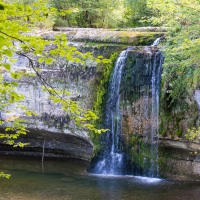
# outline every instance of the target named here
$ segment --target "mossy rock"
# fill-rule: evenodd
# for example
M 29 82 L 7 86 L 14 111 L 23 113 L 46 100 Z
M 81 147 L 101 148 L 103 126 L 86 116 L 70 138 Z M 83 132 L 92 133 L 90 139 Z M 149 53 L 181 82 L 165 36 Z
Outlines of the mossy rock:
M 150 45 L 155 39 L 159 37 L 162 37 L 167 33 L 163 32 L 151 32 L 147 31 L 145 32 L 141 31 L 136 31 L 131 29 L 123 30 L 104 29 L 84 28 L 77 28 L 79 29 L 71 28 L 56 28 L 55 31 L 51 31 L 44 33 L 41 35 L 47 39 L 53 39 L 55 35 L 59 34 L 61 33 L 66 34 L 67 39 L 70 41 L 81 42 L 106 43 L 123 44 L 135 46 L 144 45 Z

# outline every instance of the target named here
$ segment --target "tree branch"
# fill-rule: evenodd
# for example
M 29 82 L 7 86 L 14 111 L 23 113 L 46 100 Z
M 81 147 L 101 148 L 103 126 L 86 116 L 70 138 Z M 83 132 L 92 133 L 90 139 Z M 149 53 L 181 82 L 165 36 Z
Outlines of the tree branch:
M 0 33 L 6 35 L 6 36 L 14 39 L 21 42 L 21 43 L 25 44 L 25 42 L 24 41 L 20 39 L 10 35 L 4 32 L 0 31 Z

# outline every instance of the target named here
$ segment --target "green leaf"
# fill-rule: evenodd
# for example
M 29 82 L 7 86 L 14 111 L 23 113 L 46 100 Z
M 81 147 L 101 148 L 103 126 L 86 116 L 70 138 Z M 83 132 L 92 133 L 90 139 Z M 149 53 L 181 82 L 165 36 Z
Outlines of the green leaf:
M 11 82 L 11 84 L 15 87 L 19 86 L 18 85 L 18 83 L 16 82 Z
M 2 178 L 6 178 L 8 179 L 12 176 L 9 174 L 7 174 L 3 172 L 0 172 L 0 177 Z
M 45 58 L 45 62 L 48 66 L 49 65 L 53 62 L 53 59 L 51 58 L 47 58 L 46 60 Z
M 39 58 L 38 61 L 39 63 L 43 63 L 44 62 L 44 58 Z
M 10 57 L 12 56 L 12 50 L 9 50 L 7 49 L 3 51 L 4 55 L 8 55 L 6 56 Z
M 12 78 L 17 79 L 21 79 L 21 75 L 19 73 L 15 72 L 12 72 L 10 73 Z
M 6 63 L 3 65 L 6 70 L 10 70 L 11 68 L 10 64 Z

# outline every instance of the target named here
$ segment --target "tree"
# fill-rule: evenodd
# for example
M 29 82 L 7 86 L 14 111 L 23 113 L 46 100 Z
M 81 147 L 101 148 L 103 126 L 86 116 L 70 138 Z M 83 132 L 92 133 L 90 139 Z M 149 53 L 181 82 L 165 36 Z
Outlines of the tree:
M 124 19 L 123 20 L 125 10 L 124 5 L 124 0 L 114 0 L 116 1 L 110 0 L 79 0 L 75 1 L 71 0 L 50 0 L 51 5 L 60 10 L 67 9 L 68 9 L 72 11 L 71 15 L 69 15 L 57 16 L 57 20 L 56 20 L 55 24 L 59 26 L 70 26 L 101 28 L 116 27 L 123 23 Z
M 45 90 L 49 92 L 51 100 L 55 103 L 59 103 L 64 111 L 69 114 L 72 120 L 74 120 L 77 125 L 95 132 L 96 133 L 100 133 L 106 131 L 96 129 L 92 122 L 98 118 L 91 110 L 85 110 L 80 107 L 77 102 L 71 99 L 69 92 L 65 91 L 65 93 L 61 95 L 59 90 L 57 90 L 47 83 L 43 78 L 38 67 L 38 63 L 44 63 L 47 65 L 55 64 L 58 57 L 59 57 L 68 61 L 84 64 L 86 59 L 94 59 L 90 53 L 86 53 L 84 54 L 80 52 L 74 47 L 68 46 L 67 42 L 66 35 L 57 35 L 53 41 L 44 40 L 43 38 L 30 33 L 37 23 L 45 20 L 50 16 L 54 16 L 59 14 L 57 10 L 48 5 L 48 1 L 42 0 L 37 0 L 26 3 L 19 1 L 8 1 L 0 0 L 0 80 L 0 99 L 1 103 L 0 108 L 0 112 L 10 112 L 7 109 L 10 105 L 18 102 L 24 98 L 23 95 L 18 93 L 15 89 L 18 85 L 17 80 L 24 76 L 33 75 L 19 70 L 14 70 L 12 67 L 12 63 L 16 61 L 13 58 L 13 53 L 26 57 L 28 60 L 33 72 L 37 75 Z M 1 119 L 0 123 L 6 132 L 0 134 L 0 138 L 3 138 L 7 144 L 23 147 L 24 144 L 20 143 L 15 143 L 15 139 L 22 134 L 26 134 L 27 131 L 25 126 L 20 118 L 14 116 L 9 119 L 3 120 Z M 24 113 L 28 115 L 32 115 L 32 113 L 18 103 L 17 105 L 24 109 Z M 12 77 L 11 81 L 5 79 L 5 75 Z M 47 46 L 54 46 L 49 51 L 45 50 Z M 1 172 L 0 176 L 9 177 L 9 176 Z M 102 59 L 97 59 L 100 63 Z
M 154 25 L 159 25 L 170 27 L 166 40 L 164 52 L 165 54 L 165 62 L 163 68 L 163 79 L 164 87 L 163 94 L 168 96 L 170 100 L 169 106 L 176 102 L 182 103 L 181 102 L 187 95 L 193 93 L 195 89 L 200 87 L 200 45 L 199 30 L 200 32 L 200 20 L 199 16 L 200 10 L 200 4 L 199 0 L 181 0 L 177 1 L 173 0 L 149 0 L 148 3 L 149 8 L 153 10 L 156 14 L 156 17 L 151 17 L 151 23 Z
M 147 5 L 148 0 L 126 0 L 125 3 L 126 7 L 126 11 L 125 18 L 127 18 L 127 22 L 126 25 L 133 27 L 141 26 L 145 26 L 149 25 L 148 21 L 147 20 L 149 17 L 153 15 L 153 14 L 152 10 L 148 7 L 148 3 Z
M 200 89 L 200 40 L 199 36 L 200 28 L 200 21 L 199 17 L 200 7 L 200 0 L 181 0 L 177 1 L 173 0 L 149 0 L 148 5 L 150 9 L 154 10 L 155 15 L 151 18 L 150 22 L 154 25 L 161 26 L 167 26 L 169 30 L 165 41 L 163 41 L 165 61 L 163 67 L 162 80 L 161 105 L 161 113 L 162 123 L 161 134 L 172 136 L 181 136 L 189 140 L 197 141 L 199 134 L 199 129 L 197 120 L 194 116 L 195 106 L 192 105 L 195 90 Z M 168 124 L 176 124 L 170 131 L 168 129 Z M 181 124 L 186 120 L 186 125 L 184 128 Z

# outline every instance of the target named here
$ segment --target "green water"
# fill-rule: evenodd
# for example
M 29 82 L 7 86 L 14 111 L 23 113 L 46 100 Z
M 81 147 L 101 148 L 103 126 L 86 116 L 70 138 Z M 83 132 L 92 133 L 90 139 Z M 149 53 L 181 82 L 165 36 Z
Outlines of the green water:
M 28 158 L 17 158 L 0 156 L 0 171 L 9 172 L 12 176 L 10 180 L 0 179 L 0 200 L 178 200 L 176 199 L 185 200 L 200 200 L 200 183 L 176 183 L 167 181 L 163 181 L 155 179 L 143 179 L 136 177 L 111 177 L 95 176 L 87 173 L 86 170 L 88 163 L 76 160 L 45 161 L 43 167 L 40 160 L 35 160 Z

